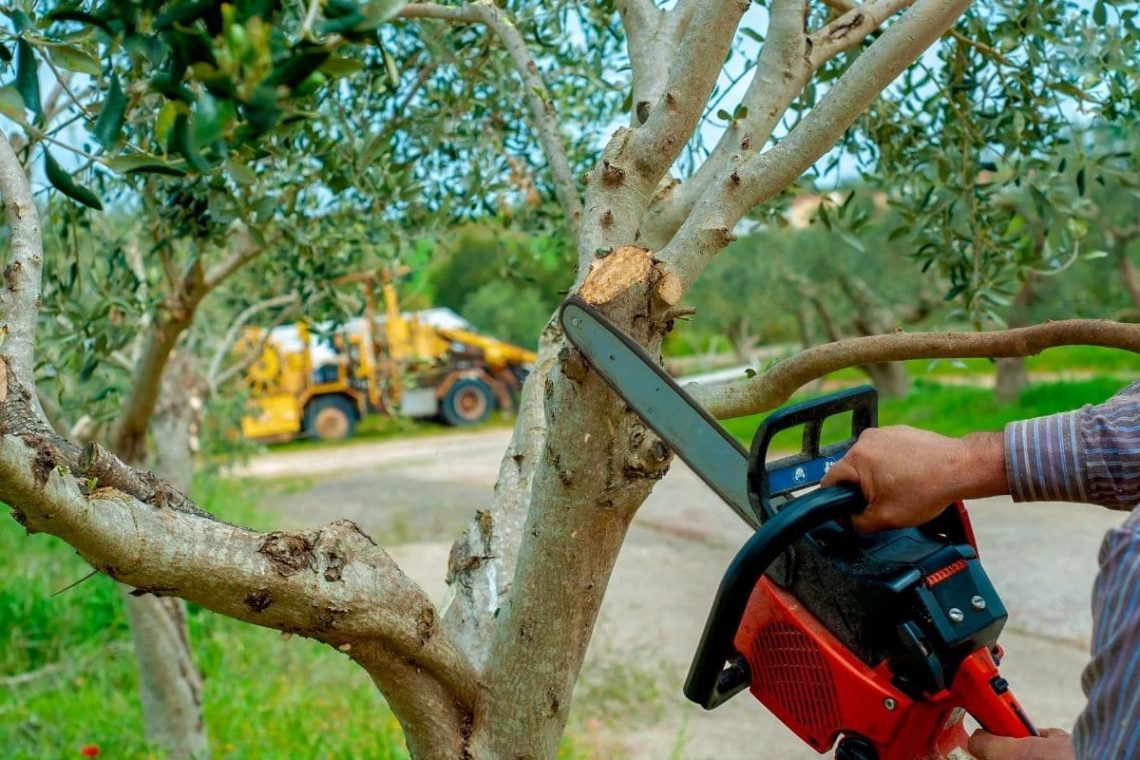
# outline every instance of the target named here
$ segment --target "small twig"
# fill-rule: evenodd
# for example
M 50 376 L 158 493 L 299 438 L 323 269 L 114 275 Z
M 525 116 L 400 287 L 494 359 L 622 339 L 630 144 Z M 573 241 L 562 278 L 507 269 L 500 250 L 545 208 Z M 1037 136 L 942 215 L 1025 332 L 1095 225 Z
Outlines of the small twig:
M 100 487 L 111 487 L 128 494 L 143 502 L 159 508 L 169 508 L 178 511 L 215 520 L 213 516 L 198 507 L 185 495 L 151 473 L 131 468 L 97 443 L 91 441 L 83 449 L 78 459 L 77 472 L 85 478 L 97 478 Z
M 320 0 L 309 0 L 308 7 L 300 31 L 300 38 L 312 38 L 312 28 L 320 8 L 321 3 Z
M 58 596 L 71 589 L 81 584 L 92 577 L 100 573 L 99 569 L 91 571 L 77 580 L 58 590 L 52 593 L 51 596 L 54 597 Z
M 665 317 L 666 320 L 670 320 L 695 315 L 698 309 L 694 306 L 678 306 L 666 312 Z

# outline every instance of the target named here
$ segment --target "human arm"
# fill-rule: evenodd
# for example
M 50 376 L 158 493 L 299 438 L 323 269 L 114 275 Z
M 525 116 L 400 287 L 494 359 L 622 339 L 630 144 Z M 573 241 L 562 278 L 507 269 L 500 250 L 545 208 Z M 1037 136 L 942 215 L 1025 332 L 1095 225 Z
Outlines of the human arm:
M 823 479 L 824 486 L 845 482 L 859 485 L 868 499 L 868 508 L 853 520 L 857 528 L 869 531 L 922 524 L 933 518 L 948 504 L 956 500 L 1011 494 L 1016 501 L 1058 500 L 1094 503 L 1117 509 L 1130 509 L 1140 501 L 1140 383 L 1134 383 L 1105 403 L 1065 413 L 1008 424 L 1004 433 L 975 433 L 962 438 L 951 438 L 904 426 L 868 429 Z
M 1005 429 L 1005 460 L 1011 495 L 1015 501 L 1067 501 L 1097 504 L 1116 509 L 1131 510 L 1140 500 L 1140 383 L 1133 383 L 1103 404 L 1085 406 L 1075 411 L 1011 423 Z

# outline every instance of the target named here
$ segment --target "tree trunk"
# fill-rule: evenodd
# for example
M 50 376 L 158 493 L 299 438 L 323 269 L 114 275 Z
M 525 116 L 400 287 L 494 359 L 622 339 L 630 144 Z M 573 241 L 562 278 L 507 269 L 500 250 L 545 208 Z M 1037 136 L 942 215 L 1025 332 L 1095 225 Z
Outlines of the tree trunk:
M 996 359 L 995 388 L 995 399 L 1004 404 L 1016 402 L 1022 391 L 1030 384 L 1024 356 Z M 1010 328 L 1024 327 L 1029 323 L 1027 310 L 1035 297 L 1035 278 L 1031 272 L 1023 282 L 1011 306 L 1008 324 Z
M 1138 282 L 1135 271 L 1127 251 L 1127 245 L 1120 243 L 1117 251 L 1118 259 L 1118 264 L 1122 280 L 1126 291 L 1130 297 L 1134 306 L 1140 308 L 1140 282 Z
M 995 387 L 994 391 L 996 400 L 1004 404 L 1016 402 L 1019 398 L 1021 393 L 1029 384 L 1029 378 L 1024 357 L 996 359 Z
M 860 368 L 867 374 L 878 391 L 883 397 L 901 398 L 906 396 L 910 389 L 910 379 L 904 362 L 889 362 L 864 365 Z
M 750 320 L 746 317 L 730 327 L 728 337 L 736 357 L 741 362 L 750 362 L 754 359 L 758 340 L 750 329 Z
M 795 314 L 797 329 L 803 351 L 815 346 L 815 340 L 810 322 L 810 318 L 805 307 L 801 304 L 795 310 Z
M 202 711 L 202 684 L 190 652 L 185 602 L 173 597 L 131 596 L 129 587 L 119 586 L 123 591 L 139 669 L 140 698 L 147 741 L 161 748 L 170 760 L 201 760 L 210 756 Z
M 128 587 L 122 585 L 139 668 L 140 694 L 147 740 L 161 748 L 171 760 L 202 760 L 210 755 L 202 708 L 202 681 L 192 657 L 184 601 L 173 597 L 132 596 Z M 160 395 L 151 423 L 155 447 L 154 468 L 156 474 L 184 493 L 188 491 L 192 480 L 191 430 L 194 414 L 190 403 L 196 369 L 188 354 L 175 354 L 164 370 Z

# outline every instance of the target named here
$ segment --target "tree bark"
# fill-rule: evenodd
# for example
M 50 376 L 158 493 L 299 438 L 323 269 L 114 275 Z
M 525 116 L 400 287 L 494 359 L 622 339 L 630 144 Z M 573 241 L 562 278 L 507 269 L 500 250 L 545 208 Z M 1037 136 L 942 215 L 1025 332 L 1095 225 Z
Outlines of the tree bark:
M 165 757 L 171 760 L 205 760 L 210 754 L 202 709 L 202 682 L 191 653 L 186 617 L 186 604 L 182 599 L 150 596 L 132 596 L 129 587 L 120 585 L 124 598 L 138 665 L 140 695 L 145 735 L 148 742 L 162 749 Z
M 910 389 L 910 378 L 905 364 L 901 362 L 887 362 L 867 364 L 860 367 L 870 378 L 873 384 L 882 396 L 896 398 L 906 397 Z
M 1004 404 L 1012 403 L 1018 400 L 1022 391 L 1029 385 L 1029 377 L 1024 357 L 997 358 L 995 372 L 995 386 L 994 391 L 996 400 Z
M 134 595 L 129 587 L 120 586 L 125 600 L 139 671 L 140 697 L 147 741 L 161 747 L 170 760 L 205 760 L 210 754 L 203 713 L 202 679 L 194 662 L 187 624 L 186 603 L 180 598 Z M 189 491 L 193 473 L 190 439 L 194 413 L 191 402 L 197 371 L 192 357 L 186 353 L 175 353 L 163 371 L 160 393 L 151 422 L 154 444 L 154 473 L 185 494 Z
M 555 332 L 539 361 L 550 366 L 543 388 L 544 418 L 556 422 L 541 432 L 541 446 L 510 595 L 500 612 L 493 634 L 491 655 L 482 680 L 490 697 L 475 727 L 474 745 L 494 757 L 554 758 L 570 706 L 570 699 L 613 566 L 631 520 L 657 480 L 664 476 L 671 458 L 667 448 L 589 367 L 581 354 L 566 343 L 556 323 L 547 329 Z M 669 274 L 649 252 L 630 245 L 594 262 L 577 294 L 596 306 L 657 355 L 668 325 L 663 316 L 669 305 L 655 296 Z

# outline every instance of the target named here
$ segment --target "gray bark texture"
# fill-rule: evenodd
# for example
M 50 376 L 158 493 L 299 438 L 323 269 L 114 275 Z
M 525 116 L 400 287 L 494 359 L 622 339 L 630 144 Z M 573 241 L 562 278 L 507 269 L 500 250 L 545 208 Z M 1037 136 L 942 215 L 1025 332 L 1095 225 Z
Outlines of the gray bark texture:
M 148 742 L 160 748 L 169 760 L 203 760 L 210 755 L 202 708 L 202 682 L 192 657 L 186 619 L 186 604 L 182 599 L 151 596 L 132 596 L 130 588 L 119 586 L 123 591 L 139 673 L 139 684 L 145 735 Z

